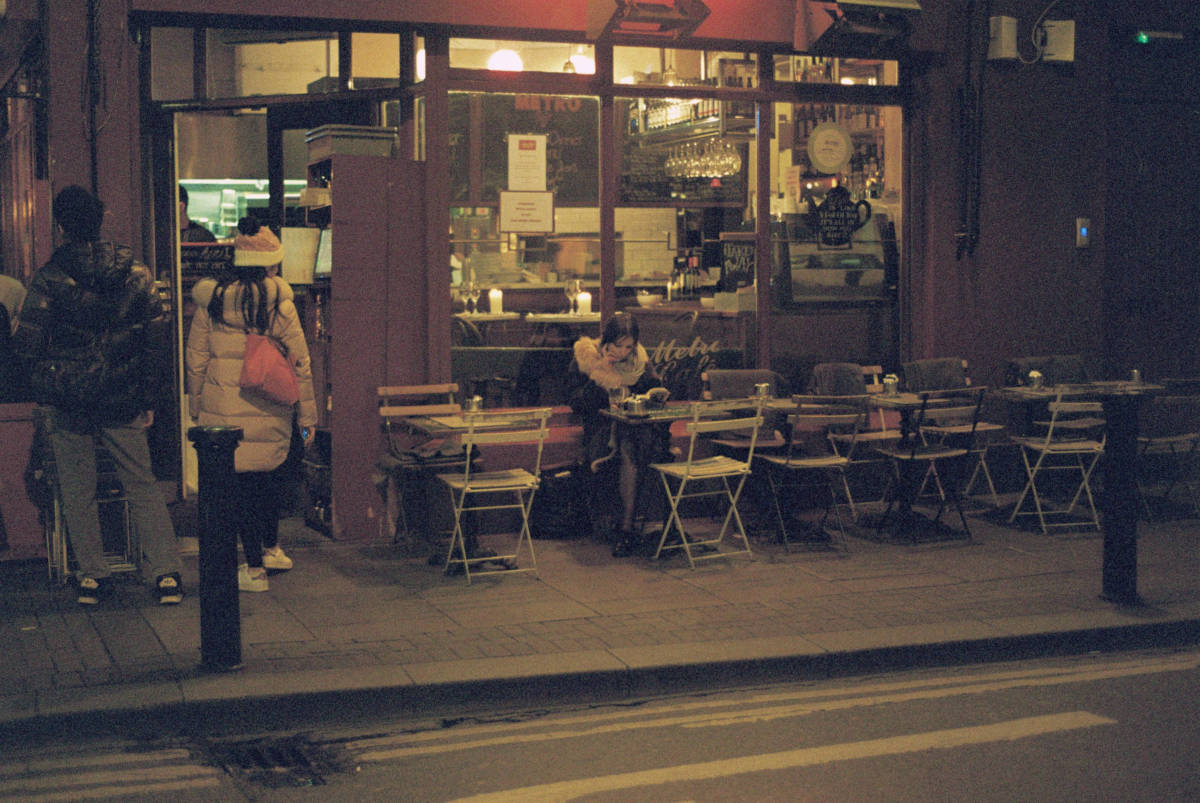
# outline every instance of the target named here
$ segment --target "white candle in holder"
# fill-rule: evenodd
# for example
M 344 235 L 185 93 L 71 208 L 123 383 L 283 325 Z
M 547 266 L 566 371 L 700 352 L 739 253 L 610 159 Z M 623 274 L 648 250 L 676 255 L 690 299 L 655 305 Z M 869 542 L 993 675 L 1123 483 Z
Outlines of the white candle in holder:
M 502 313 L 503 311 L 502 303 L 503 295 L 502 290 L 498 288 L 492 288 L 489 292 L 489 308 L 491 313 Z
M 590 314 L 592 311 L 591 305 L 592 301 L 592 297 L 589 291 L 583 291 L 578 294 L 577 299 L 577 309 L 579 314 Z

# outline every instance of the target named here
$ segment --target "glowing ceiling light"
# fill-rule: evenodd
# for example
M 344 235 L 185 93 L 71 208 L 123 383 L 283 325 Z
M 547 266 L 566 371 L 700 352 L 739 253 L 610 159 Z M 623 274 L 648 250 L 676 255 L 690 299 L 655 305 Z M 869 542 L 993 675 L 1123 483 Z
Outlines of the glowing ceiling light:
M 488 70 L 505 71 L 523 71 L 523 61 L 516 51 L 509 49 L 501 49 L 494 52 L 488 59 L 487 66 Z
M 578 74 L 595 74 L 595 64 L 594 59 L 585 54 L 577 53 L 570 56 L 569 63 L 573 65 L 574 71 Z

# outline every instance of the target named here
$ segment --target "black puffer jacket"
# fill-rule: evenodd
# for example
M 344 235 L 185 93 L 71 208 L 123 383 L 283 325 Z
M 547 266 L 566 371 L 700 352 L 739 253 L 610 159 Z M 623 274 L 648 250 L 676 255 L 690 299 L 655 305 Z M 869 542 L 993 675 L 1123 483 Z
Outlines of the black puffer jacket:
M 70 242 L 57 249 L 49 261 L 36 274 L 28 290 L 14 338 L 17 351 L 28 367 L 37 402 L 56 407 L 58 425 L 77 432 L 92 432 L 101 427 L 125 424 L 155 406 L 163 382 L 170 383 L 169 371 L 164 375 L 161 355 L 155 352 L 153 336 L 156 326 L 165 323 L 162 305 L 154 292 L 151 277 L 143 266 L 134 267 L 130 248 L 103 241 Z M 36 379 L 39 373 L 64 364 L 61 355 L 86 348 L 89 343 L 101 343 L 107 366 L 98 385 L 84 403 L 67 403 L 50 395 Z

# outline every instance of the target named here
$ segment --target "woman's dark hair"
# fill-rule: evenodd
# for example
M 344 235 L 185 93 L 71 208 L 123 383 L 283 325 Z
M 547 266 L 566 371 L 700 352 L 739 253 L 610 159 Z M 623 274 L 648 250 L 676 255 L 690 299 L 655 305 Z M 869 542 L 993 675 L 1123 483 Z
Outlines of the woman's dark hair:
M 210 318 L 213 322 L 219 323 L 223 321 L 224 301 L 226 292 L 230 286 L 241 285 L 240 311 L 244 328 L 265 332 L 270 328 L 272 318 L 278 311 L 278 295 L 272 307 L 267 304 L 266 271 L 265 266 L 235 266 L 232 270 L 224 273 L 220 278 L 207 307 Z
M 52 205 L 52 214 L 55 220 L 62 228 L 69 240 L 80 242 L 98 241 L 104 214 L 104 205 L 102 201 L 83 187 L 76 185 L 70 185 L 61 190 L 55 198 Z
M 624 337 L 628 336 L 632 338 L 634 344 L 639 343 L 639 329 L 636 319 L 629 313 L 620 312 L 613 315 L 607 322 L 603 330 L 600 345 L 616 343 Z
M 240 233 L 247 236 L 253 236 L 258 233 L 261 228 L 261 224 L 255 216 L 244 216 L 238 220 L 237 227 Z

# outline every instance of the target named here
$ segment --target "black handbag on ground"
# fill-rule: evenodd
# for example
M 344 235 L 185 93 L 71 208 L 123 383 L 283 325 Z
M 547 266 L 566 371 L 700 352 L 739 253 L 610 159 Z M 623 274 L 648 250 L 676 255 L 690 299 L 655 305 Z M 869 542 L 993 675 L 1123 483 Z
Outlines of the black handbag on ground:
M 587 492 L 586 479 L 583 474 L 586 468 L 578 463 L 543 469 L 540 475 L 540 483 L 534 497 L 530 511 L 530 530 L 532 538 L 551 539 L 560 539 L 590 536 L 591 532 L 586 507 Z

